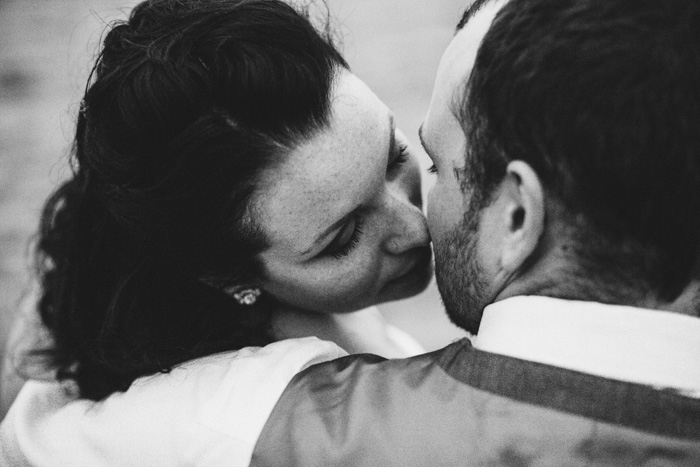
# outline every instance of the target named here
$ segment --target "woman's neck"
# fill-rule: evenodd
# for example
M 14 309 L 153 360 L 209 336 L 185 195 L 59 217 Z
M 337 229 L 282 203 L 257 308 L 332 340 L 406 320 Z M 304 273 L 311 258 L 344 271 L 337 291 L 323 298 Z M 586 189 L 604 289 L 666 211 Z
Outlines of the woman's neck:
M 337 314 L 310 312 L 293 309 L 279 309 L 274 312 L 272 318 L 272 324 L 273 336 L 278 340 L 311 336 L 315 336 L 321 339 L 332 341 L 350 353 L 373 353 L 388 358 L 402 358 L 416 354 L 416 348 L 410 348 L 399 340 L 395 339 L 390 331 L 390 327 L 376 307 L 371 307 L 353 312 Z

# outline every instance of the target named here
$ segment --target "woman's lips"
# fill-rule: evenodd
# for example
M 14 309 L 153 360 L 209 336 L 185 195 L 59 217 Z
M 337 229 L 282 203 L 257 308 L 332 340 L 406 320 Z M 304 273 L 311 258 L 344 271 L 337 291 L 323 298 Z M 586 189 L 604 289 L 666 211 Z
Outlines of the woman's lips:
M 423 247 L 425 248 L 419 255 L 412 265 L 408 267 L 398 276 L 390 281 L 390 283 L 394 283 L 399 282 L 412 276 L 419 272 L 425 272 L 432 276 L 432 272 L 430 267 L 432 260 L 432 251 L 430 247 Z

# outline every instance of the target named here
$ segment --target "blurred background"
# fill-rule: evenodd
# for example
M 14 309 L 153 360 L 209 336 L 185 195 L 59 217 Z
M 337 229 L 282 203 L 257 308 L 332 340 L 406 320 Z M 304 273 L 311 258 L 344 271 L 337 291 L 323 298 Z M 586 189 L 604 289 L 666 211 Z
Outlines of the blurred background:
M 29 242 L 36 229 L 42 203 L 54 187 L 69 174 L 67 158 L 79 101 L 103 31 L 112 20 L 125 18 L 136 1 L 126 0 L 0 0 L 0 348 L 4 348 L 11 323 L 20 312 L 29 308 L 22 300 L 27 294 L 31 283 L 31 263 L 28 251 Z M 424 168 L 430 166 L 418 142 L 417 130 L 427 110 L 434 79 L 441 54 L 451 39 L 456 23 L 469 0 L 327 0 L 346 57 L 352 68 L 396 114 L 397 123 L 412 142 Z M 412 334 L 429 350 L 436 349 L 463 335 L 445 316 L 434 282 L 427 291 L 419 297 L 382 306 L 382 311 L 390 321 Z M 428 189 L 430 181 L 426 175 L 424 188 Z

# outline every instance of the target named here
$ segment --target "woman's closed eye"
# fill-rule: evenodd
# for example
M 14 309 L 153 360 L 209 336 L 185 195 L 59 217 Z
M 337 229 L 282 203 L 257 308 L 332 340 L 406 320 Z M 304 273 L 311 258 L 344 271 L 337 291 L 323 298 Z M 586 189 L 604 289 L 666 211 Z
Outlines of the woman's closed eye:
M 435 174 L 437 173 L 437 169 L 435 164 L 432 164 L 427 170 L 429 174 Z
M 339 233 L 327 247 L 322 251 L 321 256 L 331 256 L 337 259 L 340 259 L 348 255 L 358 244 L 362 234 L 363 219 L 360 215 L 353 217 L 351 221 L 347 223 Z

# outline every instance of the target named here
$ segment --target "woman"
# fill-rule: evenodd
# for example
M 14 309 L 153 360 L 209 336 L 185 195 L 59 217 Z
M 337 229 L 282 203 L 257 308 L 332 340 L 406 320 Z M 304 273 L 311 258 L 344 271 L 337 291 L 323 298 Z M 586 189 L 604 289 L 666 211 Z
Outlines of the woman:
M 142 2 L 127 21 L 108 32 L 80 109 L 74 148 L 75 176 L 56 191 L 46 204 L 38 247 L 38 263 L 43 288 L 38 312 L 51 337 L 51 346 L 35 352 L 64 384 L 27 385 L 0 429 L 0 437 L 14 465 L 57 465 L 63 452 L 80 465 L 111 465 L 109 460 L 130 450 L 134 465 L 200 463 L 247 453 L 280 391 L 295 372 L 312 363 L 344 354 L 336 346 L 316 340 L 280 340 L 313 335 L 334 341 L 350 352 L 365 351 L 400 357 L 415 351 L 373 311 L 356 311 L 383 302 L 415 295 L 424 289 L 431 278 L 429 238 L 421 210 L 420 181 L 416 163 L 387 108 L 349 70 L 341 55 L 302 15 L 277 0 L 153 1 Z M 223 433 L 226 449 L 207 444 Z M 229 452 L 236 443 L 246 446 L 239 452 Z M 187 426 L 185 443 L 179 426 Z M 246 349 L 276 342 L 260 350 Z

